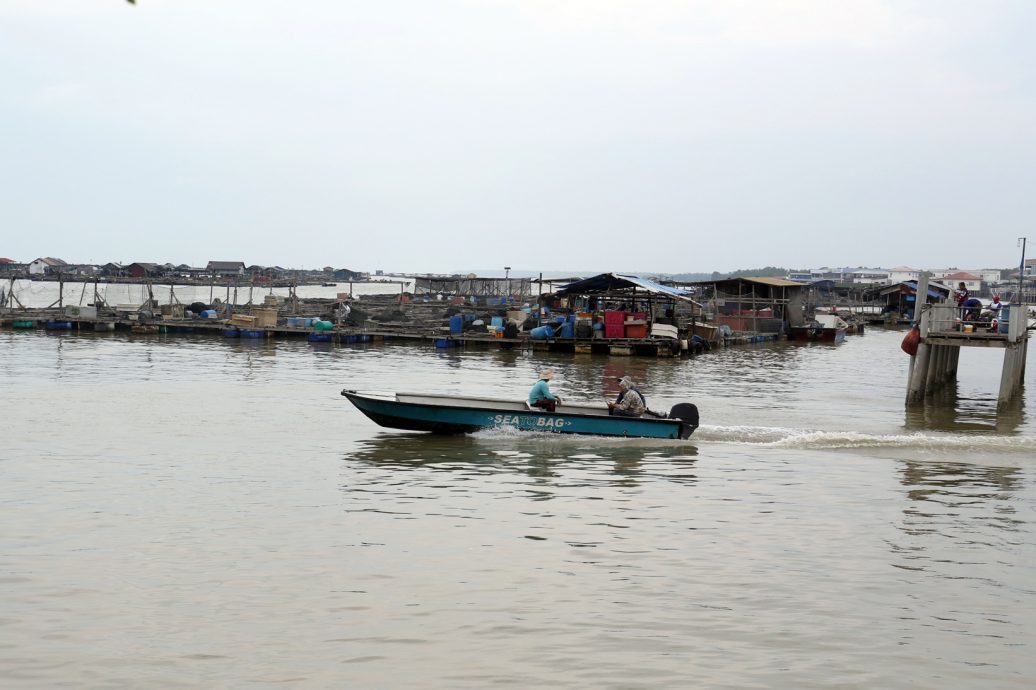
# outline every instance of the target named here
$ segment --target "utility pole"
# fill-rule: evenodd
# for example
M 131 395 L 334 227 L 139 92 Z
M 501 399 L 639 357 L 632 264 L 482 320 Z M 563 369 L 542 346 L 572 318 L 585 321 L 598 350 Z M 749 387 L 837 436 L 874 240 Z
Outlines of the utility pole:
M 1024 280 L 1025 254 L 1027 241 L 1027 237 L 1021 237 L 1017 239 L 1021 245 L 1022 249 L 1019 271 L 1019 296 L 1018 301 L 1019 305 L 1024 304 Z

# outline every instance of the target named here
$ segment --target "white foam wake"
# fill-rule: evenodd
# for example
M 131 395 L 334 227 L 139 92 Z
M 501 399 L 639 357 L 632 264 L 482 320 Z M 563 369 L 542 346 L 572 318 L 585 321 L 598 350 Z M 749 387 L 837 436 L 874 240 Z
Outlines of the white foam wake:
M 733 443 L 780 448 L 823 449 L 900 449 L 926 451 L 971 451 L 985 453 L 995 452 L 1036 454 L 1036 436 L 1007 436 L 990 433 L 964 434 L 929 432 L 920 432 L 897 434 L 873 434 L 851 431 L 829 431 L 768 427 L 734 426 L 705 426 L 698 428 L 694 438 L 699 441 Z

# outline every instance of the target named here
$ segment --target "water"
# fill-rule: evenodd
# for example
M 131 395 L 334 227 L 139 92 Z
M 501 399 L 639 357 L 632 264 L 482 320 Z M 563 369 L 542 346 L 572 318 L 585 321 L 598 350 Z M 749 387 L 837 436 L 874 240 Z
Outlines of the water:
M 491 686 L 573 688 L 1029 688 L 1033 675 L 1036 437 L 1030 394 L 997 415 L 999 352 L 979 349 L 962 352 L 959 384 L 933 412 L 904 412 L 907 357 L 897 348 L 903 333 L 875 330 L 837 346 L 787 344 L 728 350 L 689 360 L 656 360 L 487 350 L 441 351 L 415 345 L 334 346 L 296 341 L 255 342 L 182 335 L 0 333 L 0 474 L 5 492 L 0 507 L 0 677 L 5 688 L 327 688 L 331 687 L 480 688 Z M 553 385 L 565 398 L 595 400 L 614 394 L 604 377 L 631 374 L 656 409 L 689 399 L 701 407 L 703 425 L 688 442 L 586 438 L 495 432 L 448 438 L 382 430 L 347 405 L 339 389 L 437 391 L 521 397 L 545 364 L 559 374 Z

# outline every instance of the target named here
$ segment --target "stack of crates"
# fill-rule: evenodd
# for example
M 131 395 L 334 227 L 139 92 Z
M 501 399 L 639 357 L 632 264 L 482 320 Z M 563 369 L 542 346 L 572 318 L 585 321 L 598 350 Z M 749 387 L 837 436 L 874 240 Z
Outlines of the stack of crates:
M 618 338 L 620 339 L 625 337 L 625 326 L 626 312 L 617 310 L 606 310 L 604 316 L 604 322 L 605 338 Z
M 626 338 L 635 339 L 639 339 L 646 338 L 648 334 L 647 321 L 647 312 L 628 312 L 624 321 Z

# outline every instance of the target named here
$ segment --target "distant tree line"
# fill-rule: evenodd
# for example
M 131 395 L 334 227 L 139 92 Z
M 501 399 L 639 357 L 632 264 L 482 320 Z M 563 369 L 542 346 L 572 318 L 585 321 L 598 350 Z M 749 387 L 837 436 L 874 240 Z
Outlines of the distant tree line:
M 691 282 L 709 280 L 718 280 L 726 278 L 747 277 L 783 277 L 792 272 L 796 272 L 799 269 L 788 269 L 781 267 L 767 266 L 761 268 L 741 269 L 731 272 L 722 272 L 716 271 L 709 273 L 684 273 L 671 275 L 674 280 L 684 282 Z

